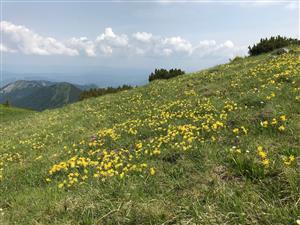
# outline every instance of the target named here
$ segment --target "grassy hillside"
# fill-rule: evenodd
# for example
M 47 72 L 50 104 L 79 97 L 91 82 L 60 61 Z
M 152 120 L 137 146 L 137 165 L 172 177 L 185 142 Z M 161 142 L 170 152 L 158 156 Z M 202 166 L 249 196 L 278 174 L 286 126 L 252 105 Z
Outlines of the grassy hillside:
M 265 224 L 295 224 L 300 215 L 300 53 L 300 47 L 294 47 L 294 52 L 278 56 L 273 56 L 269 54 L 241 59 L 203 71 L 168 80 L 157 80 L 146 86 L 123 92 L 84 101 L 54 110 L 46 111 L 1 127 L 0 154 L 1 175 L 0 190 L 0 224 Z
M 20 119 L 24 118 L 29 115 L 34 113 L 34 111 L 19 108 L 11 107 L 7 107 L 0 104 L 0 121 L 1 123 L 8 122 L 16 121 Z

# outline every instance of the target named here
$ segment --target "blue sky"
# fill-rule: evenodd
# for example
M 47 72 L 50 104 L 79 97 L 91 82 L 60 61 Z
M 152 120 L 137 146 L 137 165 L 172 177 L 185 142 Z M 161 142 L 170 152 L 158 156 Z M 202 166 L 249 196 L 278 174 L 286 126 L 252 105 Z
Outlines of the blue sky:
M 193 2 L 131 2 L 65 3 L 51 2 L 11 2 L 7 1 L 2 3 L 3 9 L 1 27 L 3 41 L 1 45 L 1 50 L 3 58 L 3 68 L 10 71 L 31 73 L 40 72 L 44 73 L 66 71 L 70 73 L 82 73 L 89 70 L 95 72 L 102 67 L 109 68 L 113 74 L 115 68 L 133 68 L 148 72 L 158 67 L 179 67 L 188 71 L 192 71 L 225 62 L 232 57 L 246 54 L 248 45 L 257 41 L 262 37 L 267 37 L 278 34 L 293 37 L 297 37 L 299 33 L 299 7 L 297 1 L 263 2 L 244 2 L 221 3 L 214 1 L 209 3 Z

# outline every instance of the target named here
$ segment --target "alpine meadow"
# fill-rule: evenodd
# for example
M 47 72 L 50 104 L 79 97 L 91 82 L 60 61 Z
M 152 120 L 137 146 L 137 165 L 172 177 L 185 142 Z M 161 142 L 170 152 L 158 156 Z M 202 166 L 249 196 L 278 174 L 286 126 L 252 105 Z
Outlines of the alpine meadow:
M 0 210 L 0 225 L 300 225 L 300 0 L 70 0 L 0 0 Z
M 267 225 L 282 224 L 299 224 L 300 208 L 300 152 L 300 45 L 291 45 L 284 54 L 266 53 L 257 56 L 239 57 L 226 64 L 165 80 L 155 80 L 147 85 L 82 101 L 57 109 L 36 112 L 11 108 L 2 112 L 0 151 L 1 180 L 0 185 L 0 224 L 263 224 Z

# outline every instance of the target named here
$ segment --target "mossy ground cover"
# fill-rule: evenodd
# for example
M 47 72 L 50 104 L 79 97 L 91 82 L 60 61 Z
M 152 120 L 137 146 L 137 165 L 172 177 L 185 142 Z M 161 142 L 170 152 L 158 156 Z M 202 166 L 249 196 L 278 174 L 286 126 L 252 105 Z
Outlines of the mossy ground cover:
M 1 127 L 0 154 L 1 172 L 0 191 L 0 221 L 4 224 L 271 224 L 295 224 L 300 215 L 300 85 L 300 47 L 294 46 L 292 52 L 275 57 L 269 54 L 238 60 L 206 70 L 168 80 L 153 81 L 148 85 L 131 90 L 87 100 L 58 109 L 45 111 L 16 121 L 12 120 Z

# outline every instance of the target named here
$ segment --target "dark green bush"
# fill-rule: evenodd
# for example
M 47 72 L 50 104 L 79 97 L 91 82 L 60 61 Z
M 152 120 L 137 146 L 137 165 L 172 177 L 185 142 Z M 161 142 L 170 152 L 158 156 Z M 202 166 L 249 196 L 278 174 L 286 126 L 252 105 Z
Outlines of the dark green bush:
M 185 74 L 185 72 L 180 69 L 176 69 L 176 68 L 174 69 L 170 69 L 169 71 L 165 69 L 155 69 L 154 73 L 152 72 L 149 77 L 149 82 L 150 82 L 157 79 L 168 79 L 181 75 Z
M 261 39 L 259 43 L 255 44 L 251 47 L 251 46 L 248 47 L 250 56 L 258 55 L 264 53 L 270 52 L 276 49 L 288 46 L 294 44 L 300 44 L 300 41 L 297 39 L 289 38 L 285 37 L 281 37 L 279 34 L 277 37 L 273 37 L 273 36 L 270 38 Z
M 102 88 L 93 88 L 89 90 L 81 92 L 80 96 L 80 100 L 83 100 L 88 98 L 101 96 L 107 94 L 119 92 L 124 90 L 128 90 L 133 88 L 132 86 L 126 85 L 122 85 L 124 86 L 115 87 L 117 88 L 112 87 Z

